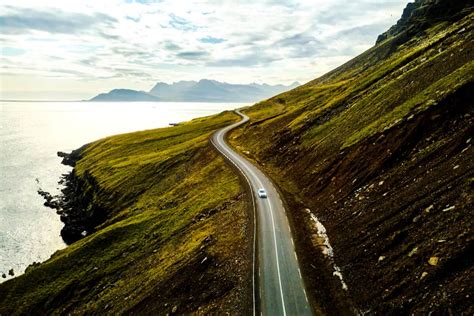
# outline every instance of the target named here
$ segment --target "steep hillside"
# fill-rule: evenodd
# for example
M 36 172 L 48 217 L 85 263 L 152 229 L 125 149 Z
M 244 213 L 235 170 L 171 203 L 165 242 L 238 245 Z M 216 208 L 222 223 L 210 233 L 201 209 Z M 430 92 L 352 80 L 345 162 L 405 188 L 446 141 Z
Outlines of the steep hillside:
M 0 315 L 31 314 L 145 314 L 229 312 L 235 314 L 245 313 L 250 306 L 250 241 L 247 237 L 250 228 L 245 197 L 240 188 L 238 179 L 208 144 L 208 137 L 213 131 L 238 119 L 237 115 L 224 113 L 216 116 L 194 120 L 176 127 L 127 134 L 106 138 L 88 145 L 75 153 L 77 161 L 72 177 L 74 193 L 84 202 L 80 211 L 85 214 L 102 213 L 102 224 L 87 230 L 88 236 L 57 252 L 46 263 L 30 266 L 24 274 L 0 285 Z M 66 209 L 64 216 L 72 216 L 73 209 Z
M 376 46 L 335 70 L 298 88 L 257 104 L 246 111 L 252 121 L 231 136 L 234 145 L 273 176 L 288 201 L 290 218 L 296 234 L 307 284 L 315 299 L 329 314 L 340 301 L 348 300 L 360 312 L 387 314 L 440 312 L 472 314 L 473 272 L 473 201 L 474 153 L 472 148 L 474 72 L 473 10 L 469 1 L 427 1 L 417 1 L 399 24 L 381 38 Z M 334 258 L 325 258 L 321 250 L 329 254 L 328 246 L 323 244 L 316 219 L 324 225 L 334 252 Z M 339 268 L 348 290 L 344 290 L 336 272 L 332 277 L 333 263 Z

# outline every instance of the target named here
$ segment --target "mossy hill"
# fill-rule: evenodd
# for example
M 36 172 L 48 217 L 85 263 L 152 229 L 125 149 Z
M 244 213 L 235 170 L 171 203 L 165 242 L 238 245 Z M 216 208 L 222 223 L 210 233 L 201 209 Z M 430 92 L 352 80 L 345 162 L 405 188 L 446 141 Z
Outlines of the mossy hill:
M 469 1 L 423 0 L 410 5 L 400 22 L 381 37 L 376 46 L 331 72 L 298 88 L 252 106 L 246 112 L 252 120 L 230 136 L 231 143 L 271 175 L 278 185 L 288 204 L 288 213 L 308 291 L 314 303 L 326 314 L 352 314 L 356 312 L 372 314 L 473 314 L 473 185 L 473 112 L 474 70 L 473 11 Z M 229 112 L 216 116 L 195 120 L 177 127 L 113 136 L 88 145 L 80 151 L 74 174 L 88 206 L 84 213 L 90 215 L 99 208 L 106 215 L 88 236 L 59 251 L 45 263 L 33 266 L 24 274 L 0 285 L 0 314 L 113 314 L 220 313 L 247 314 L 251 296 L 250 281 L 248 196 L 243 193 L 235 174 L 209 146 L 207 139 L 212 132 L 239 118 Z M 348 287 L 345 291 L 321 251 L 321 247 L 307 208 L 325 225 L 334 251 L 334 259 Z
M 277 182 L 286 197 L 307 284 L 314 299 L 330 314 L 340 305 L 343 311 L 347 307 L 339 302 L 350 302 L 354 309 L 364 313 L 421 314 L 472 314 L 473 272 L 473 180 L 474 155 L 473 148 L 474 52 L 472 3 L 464 1 L 415 1 L 403 18 L 376 46 L 331 72 L 298 88 L 257 104 L 245 111 L 252 121 L 231 135 L 231 143 L 267 171 Z M 316 234 L 309 215 L 304 209 L 310 209 L 325 226 L 335 253 L 335 262 L 340 268 L 349 290 L 343 291 L 337 277 L 321 273 L 325 263 Z
M 106 214 L 106 221 L 96 228 L 96 232 L 55 253 L 47 262 L 29 267 L 25 274 L 2 284 L 0 288 L 0 315 L 23 314 L 139 314 L 194 313 L 229 312 L 235 314 L 245 314 L 250 304 L 250 279 L 249 228 L 245 197 L 240 187 L 238 178 L 208 144 L 208 138 L 215 130 L 239 119 L 237 115 L 226 112 L 216 116 L 194 120 L 174 127 L 109 137 L 88 145 L 78 153 L 82 158 L 75 163 L 74 178 L 79 179 L 76 191 L 86 198 L 85 213 L 100 209 Z

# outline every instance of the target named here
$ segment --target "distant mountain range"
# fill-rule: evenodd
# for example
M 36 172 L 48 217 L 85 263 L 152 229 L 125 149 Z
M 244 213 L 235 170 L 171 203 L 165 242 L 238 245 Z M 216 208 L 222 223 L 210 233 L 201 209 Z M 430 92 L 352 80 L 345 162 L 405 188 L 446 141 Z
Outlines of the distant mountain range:
M 254 102 L 266 99 L 277 94 L 296 88 L 300 84 L 296 82 L 288 86 L 282 85 L 278 85 L 258 84 L 254 83 L 250 84 L 232 84 L 211 80 L 203 79 L 199 81 L 181 81 L 171 84 L 159 82 L 148 92 L 128 89 L 114 89 L 107 93 L 102 93 L 88 101 L 153 101 L 176 102 Z
M 114 89 L 107 93 L 102 93 L 96 96 L 88 101 L 160 101 L 160 99 L 148 93 L 143 91 L 139 91 L 128 89 Z

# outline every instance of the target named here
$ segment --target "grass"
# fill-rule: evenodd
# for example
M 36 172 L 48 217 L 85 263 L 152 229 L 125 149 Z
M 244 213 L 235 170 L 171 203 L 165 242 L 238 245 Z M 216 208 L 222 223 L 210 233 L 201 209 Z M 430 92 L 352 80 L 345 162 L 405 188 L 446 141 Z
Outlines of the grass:
M 425 89 L 409 99 L 372 123 L 368 125 L 361 130 L 348 137 L 342 147 L 348 147 L 366 138 L 390 128 L 399 123 L 411 115 L 415 115 L 435 105 L 446 97 L 451 91 L 455 91 L 460 87 L 472 81 L 474 70 L 474 62 L 467 63 L 453 72 L 435 82 Z
M 472 14 L 457 22 L 450 24 L 442 23 L 436 24 L 421 37 L 415 37 L 394 49 L 392 39 L 372 48 L 344 65 L 322 77 L 293 90 L 257 104 L 245 111 L 253 120 L 252 133 L 259 136 L 245 138 L 246 147 L 254 154 L 258 155 L 270 149 L 274 140 L 268 141 L 269 134 L 277 136 L 279 131 L 285 130 L 301 140 L 301 150 L 330 147 L 332 151 L 336 149 L 344 149 L 383 131 L 413 114 L 423 111 L 435 105 L 452 91 L 473 80 L 473 64 L 469 52 L 472 48 L 469 39 L 469 31 L 459 31 L 469 29 L 470 22 L 474 15 Z M 258 140 L 267 139 L 263 143 Z M 233 136 L 238 137 L 238 132 Z
M 5 283 L 0 286 L 0 314 L 45 313 L 49 314 L 74 313 L 122 313 L 139 308 L 148 298 L 156 296 L 162 298 L 152 307 L 159 313 L 169 312 L 176 304 L 180 304 L 180 310 L 191 312 L 199 308 L 211 310 L 248 286 L 245 279 L 239 279 L 243 271 L 235 271 L 235 276 L 225 276 L 232 285 L 230 289 L 222 290 L 218 280 L 209 281 L 207 292 L 213 292 L 205 298 L 199 298 L 199 293 L 190 293 L 197 298 L 185 304 L 187 298 L 171 295 L 174 274 L 192 273 L 195 268 L 195 261 L 204 256 L 212 257 L 215 262 L 232 268 L 232 263 L 237 257 L 245 263 L 246 257 L 242 258 L 246 245 L 244 228 L 247 219 L 237 176 L 225 166 L 223 160 L 208 146 L 208 138 L 213 131 L 239 119 L 234 113 L 225 112 L 219 115 L 194 120 L 175 127 L 132 133 L 105 138 L 87 146 L 75 168 L 77 175 L 82 178 L 92 177 L 96 183 L 93 200 L 95 204 L 105 205 L 108 212 L 108 220 L 93 234 L 54 254 L 51 259 L 40 265 L 29 269 L 25 274 Z M 245 300 L 233 307 L 235 311 L 245 306 Z M 220 272 L 211 269 L 211 273 L 217 276 Z M 206 239 L 212 238 L 213 242 L 208 246 Z M 224 310 L 233 308 L 220 306 Z

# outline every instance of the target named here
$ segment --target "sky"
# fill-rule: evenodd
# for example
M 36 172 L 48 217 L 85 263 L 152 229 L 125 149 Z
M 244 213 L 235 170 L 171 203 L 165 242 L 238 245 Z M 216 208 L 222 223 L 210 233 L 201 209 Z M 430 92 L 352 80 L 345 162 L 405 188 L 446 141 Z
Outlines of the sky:
M 170 83 L 182 80 L 212 79 L 232 83 L 247 83 L 290 84 L 295 81 L 302 83 L 312 80 L 349 60 L 374 45 L 377 35 L 385 31 L 399 19 L 408 0 L 260 0 L 214 0 L 210 1 L 190 0 L 2 0 L 0 6 L 0 99 L 57 99 L 62 100 L 85 99 L 115 88 L 126 88 L 149 91 L 157 81 Z

